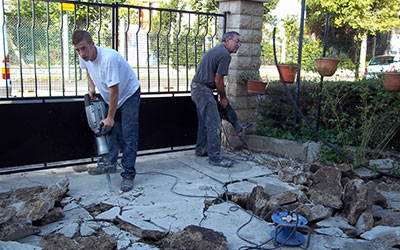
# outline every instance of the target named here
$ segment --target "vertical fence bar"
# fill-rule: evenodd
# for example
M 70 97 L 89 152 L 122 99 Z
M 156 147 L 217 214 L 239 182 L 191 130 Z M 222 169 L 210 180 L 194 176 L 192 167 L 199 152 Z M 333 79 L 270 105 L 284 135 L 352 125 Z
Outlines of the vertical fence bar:
M 47 16 L 46 17 L 47 21 L 46 28 L 46 38 L 47 56 L 48 76 L 48 80 L 49 96 L 51 96 L 52 95 L 51 90 L 51 74 L 50 67 L 51 69 L 50 63 L 51 63 L 50 59 L 50 55 L 49 34 L 50 21 L 49 14 L 49 2 L 47 2 L 46 5 L 46 12 Z
M 179 91 L 180 87 L 180 76 L 179 71 L 180 73 L 179 55 L 179 37 L 181 30 L 181 23 L 182 13 L 179 13 L 178 30 L 176 34 L 176 62 L 177 80 L 177 91 Z
M 128 6 L 127 13 L 127 26 L 124 32 L 125 34 L 125 50 L 124 48 L 125 52 L 125 58 L 128 62 L 128 39 L 127 41 L 128 34 L 130 27 L 130 9 Z
M 317 108 L 316 131 L 319 131 L 320 121 L 321 103 L 322 97 L 321 92 L 322 92 L 324 76 L 321 75 L 320 79 L 319 92 Z M 327 40 L 329 29 L 329 17 L 330 13 L 328 12 L 327 12 L 324 35 L 324 43 L 322 57 L 325 57 L 327 44 Z
M 150 47 L 149 40 L 149 35 L 151 31 L 152 21 L 151 23 L 152 17 L 152 12 L 149 8 L 149 25 L 147 35 L 147 40 L 146 38 L 147 44 L 147 64 L 148 84 L 148 92 L 152 92 L 150 90 L 150 55 L 149 51 Z
M 217 18 L 219 17 L 215 16 L 214 27 L 214 33 L 211 38 L 211 47 L 214 47 L 214 41 L 217 34 L 218 28 L 218 22 Z
M 226 32 L 227 20 L 227 16 L 229 12 L 224 12 L 224 16 L 223 27 L 223 34 L 227 33 Z
M 2 0 L 1 5 L 2 3 L 2 14 L 1 12 L 2 18 L 2 37 L 4 61 L 3 60 L 4 65 L 3 65 L 5 72 L 4 71 L 5 78 L 6 96 L 8 99 L 11 94 L 10 92 L 9 94 L 9 86 L 11 90 L 11 84 L 9 84 L 9 82 L 11 83 L 8 78 L 12 79 L 11 78 L 10 66 L 6 64 L 10 64 L 6 61 L 9 60 L 9 56 L 7 55 L 8 51 L 6 49 L 6 44 L 7 42 L 5 36 L 6 38 L 6 27 L 5 29 L 6 22 L 4 8 L 4 0 Z
M 208 23 L 209 17 L 210 16 L 206 15 L 206 22 L 205 29 L 205 33 L 203 37 L 203 53 L 207 52 L 206 51 L 206 39 L 208 32 Z
M 185 45 L 186 67 L 186 89 L 189 89 L 189 66 L 188 55 L 189 57 L 188 48 L 188 38 L 190 31 L 190 13 L 188 15 L 188 30 L 185 37 Z
M 158 92 L 160 92 L 160 87 L 161 89 L 160 82 L 160 56 L 159 39 L 162 26 L 162 16 L 163 12 L 161 11 L 159 11 L 159 27 L 156 36 L 157 54 L 157 72 L 158 78 L 157 80 Z
M 296 89 L 296 105 L 298 105 L 299 104 L 300 88 L 301 66 L 302 56 L 302 45 L 303 39 L 304 27 L 305 5 L 305 0 L 302 0 L 301 4 L 302 4 L 301 10 L 300 29 L 299 39 L 298 56 L 298 60 L 299 70 L 297 74 Z M 296 135 L 297 112 L 295 111 L 294 111 L 292 133 L 293 136 L 297 136 Z
M 200 15 L 197 15 L 197 29 L 194 39 L 194 61 L 195 71 L 197 71 L 197 64 L 198 66 L 197 61 L 197 38 L 199 34 L 200 26 Z
M 17 39 L 18 47 L 19 49 L 21 48 L 21 44 L 20 31 L 21 26 L 20 7 L 20 0 L 18 0 L 17 3 L 17 23 L 16 28 L 17 32 Z M 22 60 L 22 51 L 20 51 L 19 56 L 19 65 L 20 81 L 21 93 L 21 97 L 24 97 L 24 90 L 23 79 Z
M 32 41 L 31 39 L 33 57 L 34 69 L 34 80 L 35 92 L 35 96 L 38 97 L 38 93 L 37 78 L 36 60 L 35 41 L 35 24 L 36 26 L 35 19 L 35 7 L 34 2 L 33 0 L 31 5 L 32 9 L 32 17 L 31 36 Z
M 137 63 L 137 76 L 139 81 L 140 79 L 140 74 L 139 69 L 140 71 L 139 62 L 140 64 L 139 57 L 139 40 L 138 38 L 141 26 L 142 26 L 141 19 L 141 14 L 142 10 L 140 7 L 138 10 L 138 20 L 139 18 L 138 24 L 138 28 L 136 32 L 136 48 L 137 56 L 136 55 Z
M 86 5 L 86 29 L 84 30 L 88 31 L 89 27 L 89 5 Z
M 63 30 L 64 26 L 63 19 L 63 6 L 61 3 L 60 8 L 60 17 L 61 21 L 60 26 L 60 45 L 61 61 L 61 68 L 62 86 L 62 96 L 65 96 L 65 90 L 64 67 L 64 54 L 63 37 Z
M 79 84 L 78 83 L 77 66 L 77 61 L 78 59 L 77 54 L 75 48 L 74 51 L 74 71 L 75 81 L 75 85 Z M 72 30 L 73 32 L 76 31 L 77 27 L 76 16 L 76 10 L 78 6 L 74 4 L 74 11 L 73 22 L 73 26 Z M 80 68 L 79 69 L 80 71 Z M 88 87 L 89 89 L 89 86 Z
M 169 26 L 168 31 L 166 35 L 166 54 L 167 72 L 167 81 L 168 91 L 170 91 L 170 71 L 169 54 L 169 41 L 171 29 L 172 23 L 172 14 L 170 10 L 169 12 Z
M 117 2 L 112 4 L 112 48 L 117 51 L 119 46 L 118 40 L 119 34 L 118 36 L 119 22 L 118 11 L 119 5 Z
M 98 45 L 99 47 L 101 44 L 101 35 L 100 31 L 101 33 L 102 23 L 102 17 L 101 6 L 99 6 L 99 25 L 97 33 Z

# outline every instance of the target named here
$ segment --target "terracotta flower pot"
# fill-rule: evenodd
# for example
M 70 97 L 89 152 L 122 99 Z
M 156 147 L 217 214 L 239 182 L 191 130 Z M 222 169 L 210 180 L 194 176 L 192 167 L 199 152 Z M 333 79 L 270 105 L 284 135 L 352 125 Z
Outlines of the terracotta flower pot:
M 299 68 L 297 65 L 278 65 L 280 71 L 282 75 L 283 79 L 286 83 L 293 83 L 295 78 L 295 76 Z M 282 82 L 282 79 L 279 80 Z
M 267 83 L 262 81 L 249 79 L 247 81 L 248 93 L 251 94 L 255 95 L 260 94 L 265 94 L 265 88 L 267 84 Z
M 398 72 L 382 72 L 383 80 L 383 84 L 386 90 L 392 91 L 396 91 L 400 89 L 400 73 Z
M 340 61 L 339 59 L 333 58 L 322 57 L 320 58 L 315 59 L 317 70 L 321 76 L 331 76 L 336 72 L 338 64 Z

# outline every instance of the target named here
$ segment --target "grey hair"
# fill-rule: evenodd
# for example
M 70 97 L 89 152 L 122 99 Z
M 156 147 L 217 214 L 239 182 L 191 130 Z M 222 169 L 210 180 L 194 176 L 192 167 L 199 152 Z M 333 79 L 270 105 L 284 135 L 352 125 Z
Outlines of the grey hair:
M 226 42 L 227 37 L 228 38 L 233 39 L 234 34 L 235 35 L 239 36 L 241 35 L 237 32 L 235 31 L 232 31 L 225 33 L 222 38 L 222 42 Z

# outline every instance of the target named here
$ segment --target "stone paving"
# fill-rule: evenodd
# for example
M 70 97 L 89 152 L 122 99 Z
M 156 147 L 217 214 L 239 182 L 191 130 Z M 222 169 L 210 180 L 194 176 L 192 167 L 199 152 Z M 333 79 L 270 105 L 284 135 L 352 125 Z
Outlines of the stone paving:
M 242 155 L 234 155 L 230 152 L 223 153 L 236 160 L 233 168 L 222 168 L 209 165 L 207 157 L 196 157 L 193 150 L 138 157 L 137 162 L 138 175 L 135 180 L 135 188 L 126 194 L 119 191 L 121 179 L 119 173 L 123 170 L 119 169 L 116 174 L 111 174 L 112 192 L 108 190 L 105 175 L 91 176 L 85 170 L 96 165 L 77 166 L 55 169 L 51 169 L 4 175 L 0 175 L 0 193 L 23 187 L 39 185 L 52 186 L 60 179 L 69 178 L 69 191 L 62 201 L 64 216 L 62 220 L 39 227 L 40 233 L 14 241 L 0 241 L 0 249 L 41 249 L 39 243 L 44 236 L 56 233 L 62 234 L 67 238 L 72 238 L 78 234 L 85 236 L 93 235 L 101 229 L 104 233 L 117 239 L 117 249 L 159 249 L 154 245 L 141 239 L 146 232 L 159 232 L 163 234 L 170 232 L 178 232 L 191 224 L 212 229 L 225 235 L 228 249 L 246 249 L 245 246 L 253 247 L 269 240 L 271 231 L 275 229 L 275 225 L 260 219 L 231 201 L 223 201 L 228 194 L 249 194 L 255 186 L 262 186 L 271 195 L 279 194 L 290 190 L 299 190 L 299 186 L 281 181 L 278 176 L 277 171 L 265 164 L 260 164 L 263 159 L 279 162 L 279 158 L 266 155 L 257 155 L 254 161 L 245 160 Z M 339 233 L 334 236 L 312 231 L 309 249 L 391 249 L 378 242 L 361 239 L 352 239 Z M 108 209 L 97 214 L 90 213 L 88 208 L 94 204 L 108 204 Z M 275 247 L 271 241 L 262 247 L 269 248 Z M 124 223 L 130 225 L 129 230 L 119 227 Z M 284 247 L 279 249 L 300 249 L 300 247 Z M 394 227 L 395 232 L 400 232 L 398 227 Z

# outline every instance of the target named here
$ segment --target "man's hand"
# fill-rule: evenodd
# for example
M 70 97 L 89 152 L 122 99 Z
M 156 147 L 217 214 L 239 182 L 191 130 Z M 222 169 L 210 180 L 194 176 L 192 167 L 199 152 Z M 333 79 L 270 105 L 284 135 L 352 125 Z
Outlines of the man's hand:
M 220 97 L 220 103 L 221 107 L 225 109 L 227 106 L 229 102 L 228 98 L 226 97 Z
M 215 83 L 216 85 L 217 91 L 220 96 L 220 103 L 221 107 L 225 109 L 227 106 L 229 102 L 228 98 L 226 96 L 224 84 L 224 76 L 220 74 L 217 73 L 214 78 Z
M 95 89 L 89 89 L 88 93 L 91 101 L 94 101 L 96 99 L 94 95 L 95 95 L 96 92 Z
M 107 117 L 107 118 L 101 121 L 101 122 L 103 125 L 103 127 L 101 128 L 106 129 L 111 129 L 114 125 L 115 122 L 114 119 Z
M 114 119 L 117 108 L 119 93 L 119 84 L 112 85 L 114 86 L 109 87 L 110 92 L 109 95 L 109 107 L 107 117 L 102 122 L 104 123 L 103 128 L 105 129 L 109 129 L 113 127 L 115 122 Z
M 95 99 L 94 94 L 96 93 L 95 89 L 95 85 L 89 73 L 88 72 L 87 70 L 87 76 L 89 84 L 89 89 L 88 93 L 91 100 L 92 101 L 96 100 Z

